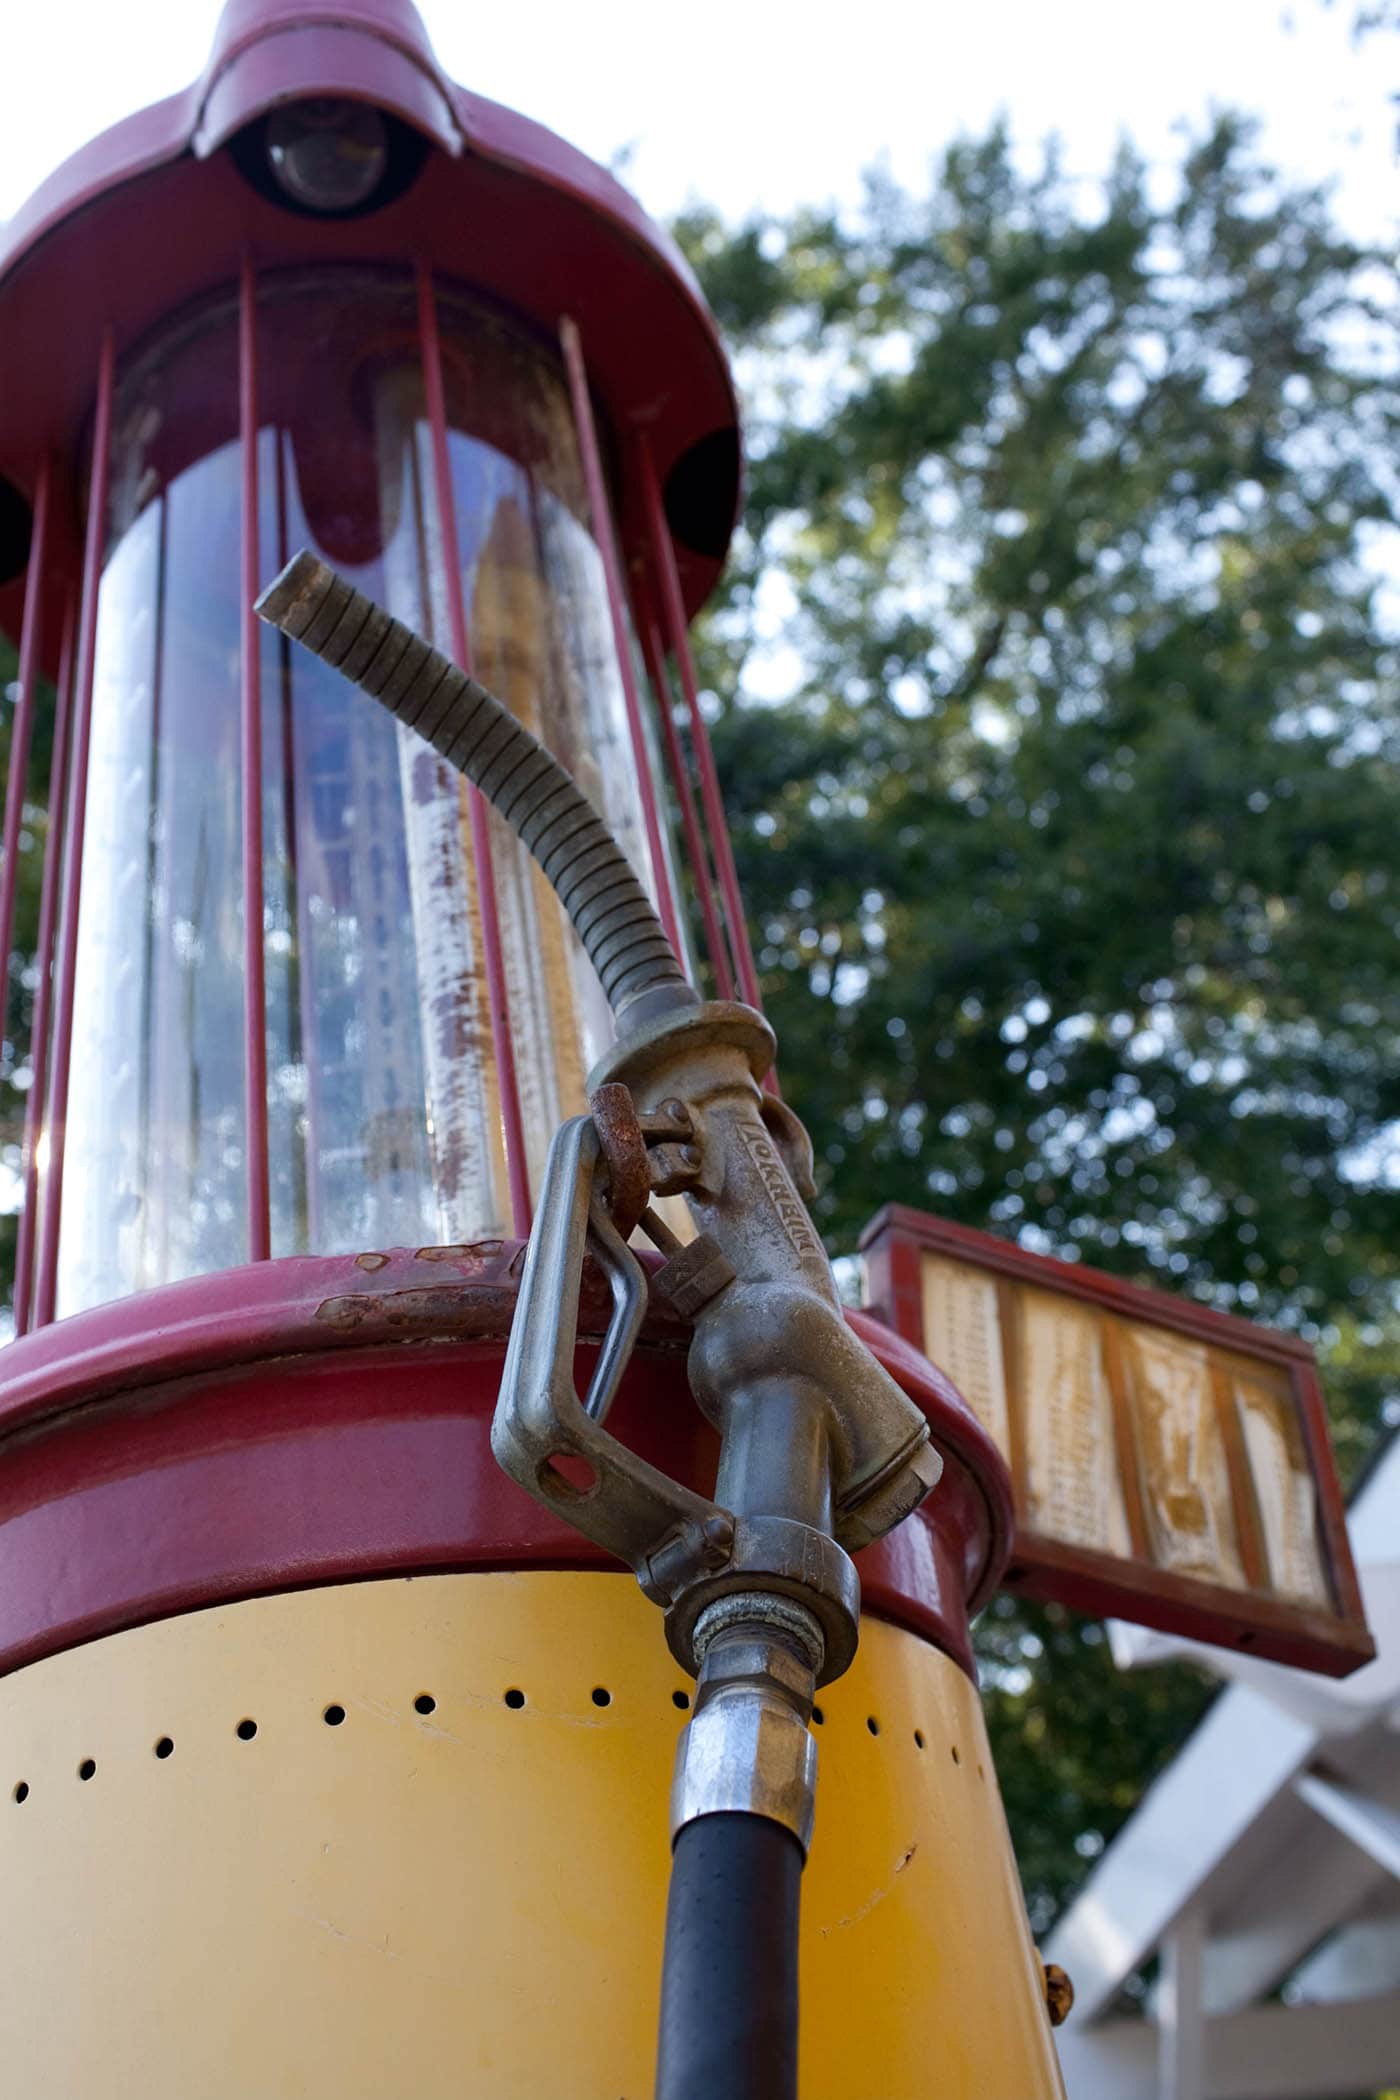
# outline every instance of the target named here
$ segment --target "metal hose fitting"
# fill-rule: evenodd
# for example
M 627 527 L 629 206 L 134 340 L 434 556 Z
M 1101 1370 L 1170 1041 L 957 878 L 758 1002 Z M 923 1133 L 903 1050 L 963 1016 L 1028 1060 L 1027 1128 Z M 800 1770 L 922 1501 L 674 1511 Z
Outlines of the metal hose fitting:
M 662 1980 L 655 2100 L 798 2100 L 800 1876 L 812 1833 L 817 1752 L 808 1726 L 823 1644 L 817 1619 L 790 1600 L 758 1592 L 727 1597 L 707 1610 L 697 1634 L 703 1653 L 694 1715 L 680 1738 L 672 1797 L 673 1856 Z
M 732 1594 L 709 1608 L 697 1630 L 697 1649 L 703 1652 L 693 1716 L 679 1738 L 671 1799 L 672 1840 L 695 1819 L 720 1814 L 760 1816 L 780 1825 L 795 1838 L 805 1859 L 813 1831 L 817 1753 L 808 1725 L 824 1652 L 820 1626 L 814 1615 L 787 1598 L 768 1593 Z
M 420 735 L 481 790 L 532 853 L 563 903 L 616 1015 L 646 998 L 649 1013 L 698 1003 L 654 909 L 615 838 L 567 771 L 492 693 L 305 549 L 291 561 L 255 603 L 258 615 L 346 677 Z

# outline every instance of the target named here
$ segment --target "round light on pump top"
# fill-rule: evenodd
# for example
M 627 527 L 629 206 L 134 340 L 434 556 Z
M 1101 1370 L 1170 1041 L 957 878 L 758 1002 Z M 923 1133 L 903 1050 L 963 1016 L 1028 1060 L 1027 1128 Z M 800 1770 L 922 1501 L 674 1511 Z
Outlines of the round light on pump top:
M 290 200 L 302 209 L 326 215 L 350 214 L 367 205 L 381 184 L 388 165 L 390 144 L 388 128 L 380 112 L 367 104 L 338 99 L 317 99 L 300 101 L 271 113 L 266 126 L 267 155 L 275 178 Z

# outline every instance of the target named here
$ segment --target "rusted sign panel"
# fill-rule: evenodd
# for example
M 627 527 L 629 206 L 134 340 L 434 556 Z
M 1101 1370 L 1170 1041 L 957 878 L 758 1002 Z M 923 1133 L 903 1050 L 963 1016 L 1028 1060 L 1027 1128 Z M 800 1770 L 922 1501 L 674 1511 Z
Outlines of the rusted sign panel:
M 947 1373 L 1007 1457 L 1015 1486 L 1018 1545 L 1006 1580 L 1025 1593 L 1335 1675 L 1346 1675 L 1374 1653 L 1363 1615 L 1313 1352 L 1303 1340 L 1073 1263 L 1053 1260 L 930 1215 L 891 1205 L 864 1234 L 871 1308 Z

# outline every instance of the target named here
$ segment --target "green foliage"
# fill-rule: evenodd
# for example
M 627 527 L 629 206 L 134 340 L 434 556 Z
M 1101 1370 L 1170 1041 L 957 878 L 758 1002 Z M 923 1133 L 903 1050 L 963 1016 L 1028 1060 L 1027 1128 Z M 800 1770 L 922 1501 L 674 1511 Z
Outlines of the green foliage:
M 817 1140 L 825 1228 L 845 1248 L 881 1201 L 900 1200 L 1322 1338 L 1344 1457 L 1365 1451 L 1392 1395 L 1400 1207 L 1400 1035 L 1397 648 L 1370 556 L 1393 548 L 1400 392 L 1394 274 L 1342 238 L 1319 195 L 1285 192 L 1256 160 L 1248 127 L 1228 120 L 1190 151 L 1173 197 L 1125 150 L 1094 204 L 1055 165 L 1023 173 L 1001 133 L 951 149 L 928 199 L 875 180 L 855 221 L 817 214 L 730 231 L 699 210 L 678 229 L 741 359 L 753 466 L 737 561 L 703 637 L 717 741 L 788 1090 Z M 1108 1836 L 1202 1693 L 1187 1677 L 1118 1681 L 1090 1627 L 1009 1606 L 984 1628 L 998 1753 L 1033 1907 L 1046 1916 L 1083 1868 L 1073 1844 Z M 1031 1680 L 1005 1691 L 1008 1642 Z
M 1112 1835 L 1208 1704 L 1214 1689 L 1202 1674 L 1183 1664 L 1126 1677 L 1113 1664 L 1103 1627 L 1055 1605 L 1030 1605 L 1003 1592 L 993 1600 L 977 1628 L 978 1655 L 989 1738 L 1026 1893 L 1033 1932 L 1043 1934 Z

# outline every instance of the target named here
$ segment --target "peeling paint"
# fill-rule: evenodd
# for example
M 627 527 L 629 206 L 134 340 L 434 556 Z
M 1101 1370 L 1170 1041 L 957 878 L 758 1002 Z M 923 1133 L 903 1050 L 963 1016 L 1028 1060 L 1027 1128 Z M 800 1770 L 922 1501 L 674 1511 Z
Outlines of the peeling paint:
M 394 1961 L 400 1958 L 399 1953 L 389 1947 L 387 1933 L 382 1941 L 368 1939 L 345 1931 L 327 1917 L 313 1917 L 308 1921 L 318 1928 L 325 1931 L 338 1940 L 350 1945 L 367 1948 L 387 1960 Z
M 508 1334 L 514 1309 L 514 1293 L 505 1287 L 485 1282 L 429 1286 L 372 1294 L 345 1294 L 324 1300 L 316 1309 L 317 1322 L 342 1331 L 378 1326 L 386 1330 L 431 1335 L 467 1334 L 476 1339 Z
M 890 1882 L 875 1889 L 864 1904 L 852 1914 L 839 1918 L 834 1925 L 819 1927 L 822 1938 L 830 1937 L 833 1931 L 847 1929 L 859 1924 L 892 1892 L 894 1881 L 910 1866 L 918 1850 L 918 1845 L 915 1841 L 896 1860 Z
M 418 1261 L 480 1264 L 500 1256 L 506 1243 L 498 1237 L 474 1242 L 419 1247 L 414 1252 L 414 1259 Z

